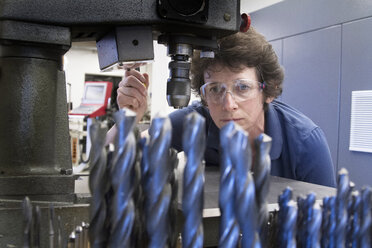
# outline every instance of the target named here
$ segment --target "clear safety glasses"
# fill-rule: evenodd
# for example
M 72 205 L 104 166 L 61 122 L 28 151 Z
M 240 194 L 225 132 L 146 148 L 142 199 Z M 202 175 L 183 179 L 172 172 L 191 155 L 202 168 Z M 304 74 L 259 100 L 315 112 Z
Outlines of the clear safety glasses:
M 201 86 L 200 90 L 202 98 L 207 102 L 211 102 L 217 104 L 222 103 L 227 93 L 230 93 L 234 100 L 234 101 L 239 102 L 251 99 L 255 97 L 258 92 L 258 89 L 263 89 L 266 84 L 248 79 L 239 79 L 234 81 L 230 84 L 215 82 L 208 82 Z

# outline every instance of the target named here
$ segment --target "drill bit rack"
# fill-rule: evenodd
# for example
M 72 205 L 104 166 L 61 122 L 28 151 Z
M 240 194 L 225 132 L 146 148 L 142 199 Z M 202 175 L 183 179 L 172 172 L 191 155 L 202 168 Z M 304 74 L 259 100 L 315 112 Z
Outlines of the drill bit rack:
M 169 119 L 162 117 L 154 119 L 149 132 L 151 136 L 147 139 L 140 139 L 134 125 L 135 117 L 129 110 L 121 110 L 116 117 L 119 133 L 114 149 L 109 149 L 98 142 L 106 131 L 103 123 L 95 122 L 97 129 L 92 128 L 92 137 L 97 137 L 91 152 L 92 160 L 90 182 L 92 194 L 89 212 L 87 204 L 72 207 L 70 218 L 79 215 L 79 220 L 69 220 L 69 235 L 65 235 L 65 243 L 80 248 L 87 247 L 84 230 L 89 222 L 90 246 L 95 247 L 113 247 L 125 243 L 127 247 L 176 247 L 181 245 L 185 247 L 231 247 L 239 244 L 243 247 L 322 247 L 365 247 L 370 244 L 371 232 L 371 189 L 367 186 L 358 192 L 348 178 L 348 171 L 339 170 L 337 189 L 269 175 L 269 163 L 270 137 L 261 134 L 256 140 L 257 150 L 255 160 L 251 159 L 250 147 L 247 142 L 247 134 L 234 124 L 228 124 L 221 131 L 221 135 L 225 135 L 221 147 L 221 167 L 205 167 L 201 156 L 204 144 L 203 135 L 203 120 L 195 113 L 187 117 L 184 130 L 185 163 L 178 162 L 175 151 L 170 148 L 170 138 L 171 128 Z M 41 224 L 48 214 L 48 206 L 40 206 Z M 18 227 L 25 226 L 29 219 L 29 214 L 24 214 L 25 223 L 17 223 Z M 53 233 L 42 224 L 40 233 Z M 55 213 L 68 208 L 55 206 Z M 27 229 L 17 228 L 22 241 L 22 231 Z M 116 195 L 120 195 L 120 205 L 116 201 Z M 124 181 L 125 173 L 132 175 Z M 223 235 L 225 230 L 231 230 L 228 235 Z M 21 208 L 13 216 L 20 214 Z M 84 226 L 80 220 L 83 216 Z M 243 153 L 248 155 L 238 157 Z

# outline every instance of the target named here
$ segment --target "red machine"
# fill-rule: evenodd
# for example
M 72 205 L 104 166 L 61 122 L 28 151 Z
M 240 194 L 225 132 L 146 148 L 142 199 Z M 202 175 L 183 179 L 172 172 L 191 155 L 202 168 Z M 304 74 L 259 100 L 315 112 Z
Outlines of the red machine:
M 99 81 L 101 82 L 86 81 L 85 84 L 84 93 L 82 101 L 79 107 L 75 108 L 69 112 L 69 115 L 82 115 L 90 117 L 94 117 L 101 116 L 106 114 L 107 105 L 110 98 L 113 85 L 112 82 L 107 82 Z

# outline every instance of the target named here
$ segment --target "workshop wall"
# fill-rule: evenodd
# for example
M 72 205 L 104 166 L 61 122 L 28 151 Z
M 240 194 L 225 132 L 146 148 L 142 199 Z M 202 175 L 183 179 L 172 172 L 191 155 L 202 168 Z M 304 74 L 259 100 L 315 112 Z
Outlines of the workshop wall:
M 372 90 L 372 48 L 372 1 L 356 0 L 352 1 L 342 0 L 313 1 L 309 0 L 287 0 L 252 13 L 252 26 L 265 35 L 274 47 L 285 70 L 284 90 L 281 99 L 302 111 L 321 127 L 325 133 L 330 147 L 332 157 L 337 171 L 344 167 L 350 172 L 350 178 L 360 187 L 367 184 L 371 184 L 372 168 L 372 153 L 349 151 L 350 132 L 351 100 L 352 91 L 361 90 Z M 368 130 L 372 130 L 371 125 Z

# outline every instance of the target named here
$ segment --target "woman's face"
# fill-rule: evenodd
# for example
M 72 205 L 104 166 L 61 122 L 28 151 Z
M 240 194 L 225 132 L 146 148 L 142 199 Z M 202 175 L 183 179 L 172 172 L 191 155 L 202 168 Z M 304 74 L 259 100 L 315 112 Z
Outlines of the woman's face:
M 204 72 L 204 83 L 212 82 L 219 83 L 224 83 L 228 89 L 232 89 L 232 86 L 237 79 L 248 79 L 257 82 L 256 86 L 252 89 L 251 96 L 247 99 L 237 99 L 233 92 L 226 92 L 219 103 L 206 99 L 206 102 L 210 112 L 210 114 L 217 127 L 221 128 L 230 121 L 233 121 L 240 125 L 242 128 L 248 132 L 254 128 L 261 127 L 264 122 L 264 110 L 263 106 L 264 102 L 264 98 L 263 93 L 259 86 L 259 85 L 255 67 L 245 67 L 239 72 L 231 71 L 229 67 L 215 66 Z M 267 100 L 269 103 L 271 100 Z

